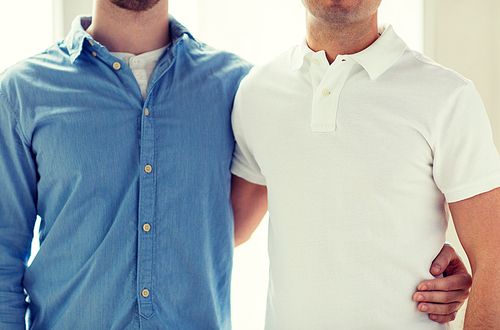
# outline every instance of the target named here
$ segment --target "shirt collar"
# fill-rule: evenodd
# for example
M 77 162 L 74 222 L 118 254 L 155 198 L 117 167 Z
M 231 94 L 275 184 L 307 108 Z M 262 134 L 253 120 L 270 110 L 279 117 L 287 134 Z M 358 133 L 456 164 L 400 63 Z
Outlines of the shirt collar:
M 63 40 L 61 45 L 67 48 L 71 59 L 71 63 L 74 63 L 81 54 L 83 49 L 84 41 L 87 40 L 92 45 L 99 48 L 106 48 L 91 37 L 85 30 L 90 26 L 92 19 L 90 16 L 77 16 L 72 23 L 71 29 L 67 37 Z M 172 42 L 171 44 L 177 44 L 185 35 L 195 41 L 196 40 L 189 31 L 172 16 L 170 14 L 169 19 L 169 31 L 171 36 Z
M 367 48 L 357 53 L 350 55 L 338 55 L 347 58 L 351 58 L 363 67 L 367 72 L 372 80 L 376 79 L 394 64 L 408 47 L 404 41 L 397 35 L 391 25 L 386 25 L 379 28 L 381 35 L 376 41 Z M 314 53 L 307 45 L 305 39 L 296 50 L 292 56 L 292 71 L 299 70 L 303 65 L 305 60 Z M 323 50 L 315 53 L 322 53 L 326 56 L 325 52 Z

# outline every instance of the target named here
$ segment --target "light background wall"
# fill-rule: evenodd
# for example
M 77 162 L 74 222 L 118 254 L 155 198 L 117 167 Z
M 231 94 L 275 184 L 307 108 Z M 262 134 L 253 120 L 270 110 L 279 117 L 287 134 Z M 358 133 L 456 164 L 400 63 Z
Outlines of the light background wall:
M 243 0 L 184 0 L 182 1 L 170 1 L 169 10 L 180 22 L 187 26 L 196 37 L 210 45 L 236 53 L 255 64 L 261 64 L 288 50 L 291 46 L 301 42 L 305 34 L 305 13 L 300 0 L 255 0 L 250 2 Z M 380 22 L 389 22 L 394 25 L 398 33 L 405 38 L 412 48 L 418 50 L 423 51 L 423 0 L 383 0 L 380 10 Z
M 34 0 L 14 1 L 0 0 L 0 72 L 22 59 L 34 54 L 42 51 L 53 43 L 52 8 L 51 0 Z M 42 16 L 44 21 L 37 24 Z

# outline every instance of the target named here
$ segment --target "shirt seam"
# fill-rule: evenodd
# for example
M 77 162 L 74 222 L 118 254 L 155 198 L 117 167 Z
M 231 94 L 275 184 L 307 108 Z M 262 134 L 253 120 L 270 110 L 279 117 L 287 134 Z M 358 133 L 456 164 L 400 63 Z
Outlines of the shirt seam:
M 461 198 L 456 201 L 458 201 L 466 199 L 475 196 L 484 192 L 484 188 L 487 183 L 489 185 L 486 185 L 492 189 L 487 188 L 486 192 L 500 186 L 500 172 L 498 169 L 497 171 L 480 180 L 475 180 L 475 182 L 455 188 L 455 189 L 444 192 L 443 193 L 446 197 L 447 200 L 449 195 L 454 196 L 461 193 L 466 192 L 473 190 L 478 191 L 474 193 L 469 197 Z M 457 198 L 452 198 L 454 201 Z M 489 184 L 491 181 L 491 185 Z
M 417 56 L 415 55 L 418 54 L 424 56 L 424 55 L 411 49 L 407 47 L 407 49 L 411 54 L 414 59 L 424 64 L 425 65 L 429 65 L 437 68 L 441 70 L 449 73 L 454 75 L 456 77 L 461 80 L 466 84 L 470 83 L 470 80 L 469 80 L 461 75 L 455 71 L 449 68 L 443 66 L 438 63 L 428 62 Z
M 242 163 L 241 161 L 237 160 L 235 162 L 234 158 L 232 164 L 231 169 L 231 173 L 234 175 L 244 179 L 252 183 L 265 186 L 267 185 L 267 181 L 266 181 L 264 176 L 262 173 L 256 174 L 253 170 L 249 170 L 247 166 Z
M 20 135 L 22 142 L 28 146 L 32 145 L 29 142 L 21 125 L 19 116 L 14 110 L 15 107 L 12 105 L 6 97 L 4 92 L 0 89 L 0 97 L 3 102 L 13 118 L 16 124 L 16 130 Z

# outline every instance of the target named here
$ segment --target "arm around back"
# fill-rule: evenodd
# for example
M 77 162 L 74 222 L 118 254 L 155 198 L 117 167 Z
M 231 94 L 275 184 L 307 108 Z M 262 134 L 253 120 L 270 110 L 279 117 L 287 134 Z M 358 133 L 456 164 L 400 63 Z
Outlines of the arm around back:
M 245 180 L 233 174 L 231 184 L 231 200 L 234 216 L 234 231 L 235 247 L 247 241 L 258 226 L 267 211 L 267 187 L 262 185 L 255 184 Z
M 435 276 L 443 275 L 443 277 L 422 281 L 418 286 L 418 290 L 413 297 L 414 301 L 419 302 L 418 307 L 419 311 L 429 314 L 431 320 L 441 323 L 446 323 L 455 319 L 457 313 L 469 295 L 469 290 L 472 282 L 472 278 L 463 262 L 457 254 L 453 247 L 445 244 L 438 255 L 434 260 L 430 270 L 431 274 Z

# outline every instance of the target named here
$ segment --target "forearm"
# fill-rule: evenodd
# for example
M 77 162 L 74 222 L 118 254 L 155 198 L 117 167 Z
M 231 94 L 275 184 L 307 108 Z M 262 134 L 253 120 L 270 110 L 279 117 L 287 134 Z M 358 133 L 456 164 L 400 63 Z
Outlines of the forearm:
M 466 315 L 464 330 L 470 330 L 486 329 L 491 330 L 500 330 L 500 274 L 498 270 L 500 266 L 500 187 L 493 190 L 456 203 L 450 203 L 450 208 L 458 235 L 470 261 L 473 279 Z
M 264 186 L 253 184 L 243 179 L 233 175 L 231 185 L 231 199 L 234 216 L 234 233 L 235 247 L 247 241 L 258 226 L 267 211 L 267 188 Z
M 500 288 L 500 274 L 497 267 L 490 267 L 489 268 L 479 269 L 473 273 L 473 282 L 470 295 L 467 306 L 464 326 L 464 330 L 473 330 L 484 329 L 493 330 L 500 329 L 500 296 L 498 288 Z

